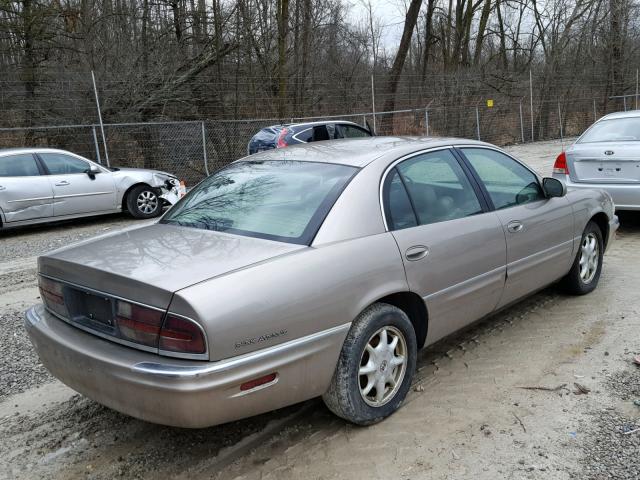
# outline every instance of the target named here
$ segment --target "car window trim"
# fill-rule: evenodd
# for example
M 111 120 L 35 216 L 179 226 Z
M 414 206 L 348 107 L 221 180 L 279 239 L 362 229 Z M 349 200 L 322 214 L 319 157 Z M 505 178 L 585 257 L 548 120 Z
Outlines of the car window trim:
M 21 155 L 31 155 L 36 164 L 38 171 L 38 175 L 30 175 L 10 176 L 6 176 L 0 175 L 0 178 L 28 178 L 33 177 L 40 176 L 44 175 L 40 165 L 37 158 L 33 152 L 24 152 L 18 153 L 14 152 L 12 153 L 8 153 L 0 156 L 0 158 L 16 156 Z
M 486 199 L 486 200 L 492 211 L 496 211 L 498 210 L 495 206 L 487 189 L 486 186 L 469 160 L 464 153 L 463 149 L 468 148 L 492 150 L 504 155 L 523 167 L 533 175 L 538 185 L 544 196 L 543 200 L 547 200 L 549 198 L 542 186 L 542 180 L 540 175 L 518 159 L 510 155 L 506 152 L 498 148 L 490 146 L 469 144 L 467 145 L 458 145 L 454 147 L 463 161 L 468 167 L 471 173 L 476 180 Z M 512 205 L 499 210 L 504 210 L 516 207 L 521 205 Z
M 478 192 L 472 180 L 471 174 L 468 170 L 464 168 L 463 163 L 455 153 L 456 145 L 448 145 L 429 148 L 408 154 L 395 160 L 386 167 L 382 175 L 379 187 L 379 200 L 381 212 L 385 229 L 385 232 L 396 231 L 389 228 L 389 224 L 387 220 L 387 213 L 385 208 L 384 193 L 384 187 L 387 177 L 392 170 L 399 164 L 414 157 L 425 154 L 445 150 L 449 150 L 460 166 L 471 185 L 474 193 L 481 207 L 483 214 L 491 211 L 481 192 Z M 416 219 L 418 218 L 410 196 L 407 190 Z M 418 222 L 417 227 L 423 226 Z

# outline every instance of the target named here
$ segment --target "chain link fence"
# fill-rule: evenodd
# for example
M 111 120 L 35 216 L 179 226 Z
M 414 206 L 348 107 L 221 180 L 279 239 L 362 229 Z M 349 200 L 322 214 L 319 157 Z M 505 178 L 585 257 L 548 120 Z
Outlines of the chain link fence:
M 251 137 L 263 127 L 283 123 L 276 119 L 253 119 L 249 120 L 219 120 L 149 123 L 104 124 L 104 139 L 99 125 L 75 125 L 22 128 L 0 128 L 0 148 L 23 147 L 48 147 L 68 150 L 108 166 L 156 169 L 172 173 L 192 185 L 214 171 L 247 154 L 247 144 Z M 522 98 L 508 103 L 480 104 L 470 106 L 442 105 L 372 114 L 368 112 L 324 117 L 295 117 L 286 120 L 293 123 L 321 120 L 345 120 L 365 125 L 377 126 L 379 133 L 395 135 L 457 137 L 483 140 L 501 146 L 532 141 L 577 136 L 602 115 L 624 109 L 631 101 L 623 98 L 603 99 L 586 98 L 536 102 L 533 106 L 533 113 L 528 99 Z

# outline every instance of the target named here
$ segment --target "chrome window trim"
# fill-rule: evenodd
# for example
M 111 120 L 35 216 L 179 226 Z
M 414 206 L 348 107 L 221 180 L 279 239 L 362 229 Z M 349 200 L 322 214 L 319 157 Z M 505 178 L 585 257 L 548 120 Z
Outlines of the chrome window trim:
M 448 145 L 444 146 L 441 146 L 429 148 L 408 154 L 395 160 L 385 168 L 379 183 L 379 203 L 385 229 L 385 232 L 390 232 L 385 213 L 384 207 L 383 188 L 387 177 L 389 173 L 395 166 L 404 161 L 423 154 L 433 152 L 444 150 L 451 150 L 456 146 L 452 145 Z
M 107 340 L 141 350 L 168 357 L 196 360 L 209 360 L 210 356 L 209 340 L 205 330 L 199 323 L 188 317 L 170 311 L 115 295 L 80 285 L 40 273 L 38 275 L 56 282 L 61 283 L 76 289 L 86 292 L 133 304 L 163 313 L 163 322 L 169 314 L 186 320 L 197 326 L 200 330 L 203 336 L 205 343 L 205 352 L 200 354 L 192 354 L 168 351 L 159 349 L 159 345 L 155 348 L 139 344 L 105 334 L 96 330 L 91 329 L 75 322 L 70 319 L 65 318 L 45 307 L 47 311 L 68 324 Z

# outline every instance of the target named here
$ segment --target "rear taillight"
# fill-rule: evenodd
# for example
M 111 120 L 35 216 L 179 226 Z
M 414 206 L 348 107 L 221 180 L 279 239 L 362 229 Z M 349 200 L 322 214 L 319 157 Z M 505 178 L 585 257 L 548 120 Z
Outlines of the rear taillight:
M 569 174 L 567 164 L 566 156 L 565 152 L 561 152 L 563 153 L 559 154 L 555 161 L 553 168 L 553 173 L 560 174 Z
M 57 314 L 67 317 L 69 314 L 64 302 L 63 285 L 60 283 L 44 277 L 39 277 L 38 280 L 41 297 L 46 307 Z
M 119 300 L 116 303 L 116 312 L 115 323 L 119 338 L 150 347 L 156 348 L 158 343 L 158 338 L 164 314 L 164 312 Z
M 191 320 L 168 313 L 160 332 L 159 347 L 160 351 L 191 354 L 203 354 L 206 350 L 206 346 L 204 336 L 200 327 Z
M 289 131 L 285 128 L 283 128 L 278 137 L 277 144 L 277 148 L 282 148 L 288 146 L 287 142 L 286 142 L 285 138 Z

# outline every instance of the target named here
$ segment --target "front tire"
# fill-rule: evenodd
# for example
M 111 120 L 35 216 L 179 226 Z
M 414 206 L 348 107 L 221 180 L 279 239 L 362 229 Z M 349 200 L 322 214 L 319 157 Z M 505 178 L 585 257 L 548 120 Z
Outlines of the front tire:
M 587 225 L 583 233 L 577 255 L 570 271 L 561 281 L 560 285 L 566 292 L 575 295 L 583 295 L 591 292 L 596 288 L 601 274 L 604 245 L 601 230 L 595 222 L 590 221 Z
M 131 190 L 127 196 L 127 211 L 134 217 L 140 219 L 147 219 L 159 216 L 162 212 L 162 200 L 159 196 L 157 191 L 148 185 L 138 185 Z
M 400 407 L 410 387 L 416 366 L 417 346 L 415 331 L 407 315 L 397 307 L 382 303 L 376 303 L 365 310 L 354 322 L 345 340 L 329 389 L 323 396 L 324 402 L 331 411 L 340 417 L 358 425 L 368 425 L 379 422 L 393 413 Z

